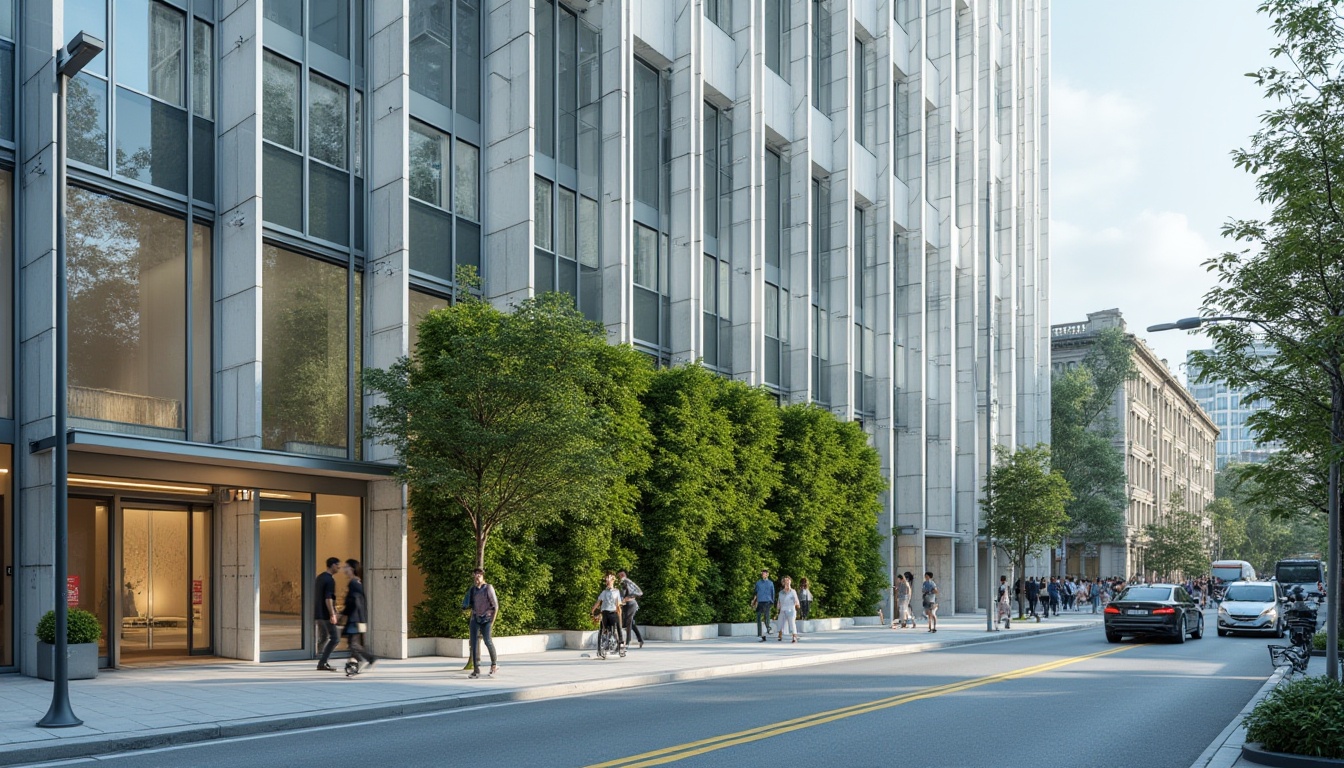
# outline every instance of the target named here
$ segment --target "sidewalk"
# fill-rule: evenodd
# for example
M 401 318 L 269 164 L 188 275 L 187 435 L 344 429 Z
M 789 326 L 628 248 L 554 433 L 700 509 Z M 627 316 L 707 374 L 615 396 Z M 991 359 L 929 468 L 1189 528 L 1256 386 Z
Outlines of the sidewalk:
M 1263 699 L 1270 694 L 1285 677 L 1286 668 L 1278 668 L 1233 720 L 1192 764 L 1192 768 L 1258 768 L 1259 764 L 1251 762 L 1242 756 L 1241 748 L 1246 741 L 1246 730 L 1242 723 L 1245 716 Z
M 724 638 L 678 643 L 648 643 L 622 659 L 598 660 L 591 651 L 563 650 L 500 658 L 500 673 L 493 679 L 467 680 L 462 659 L 434 657 L 382 661 L 369 673 L 350 680 L 340 673 L 317 673 L 312 661 L 253 664 L 227 662 L 151 669 L 102 671 L 96 680 L 71 682 L 72 707 L 85 725 L 66 729 L 41 729 L 33 726 L 49 706 L 51 683 L 18 675 L 0 676 L 0 766 L 146 748 L 502 702 L 532 700 L 672 682 L 914 652 L 1093 627 L 1101 621 L 1101 615 L 1066 614 L 1041 623 L 1022 622 L 1003 632 L 986 633 L 984 615 L 962 615 L 940 620 L 938 633 L 877 627 L 851 628 L 803 636 L 799 643 L 760 642 L 755 638 Z

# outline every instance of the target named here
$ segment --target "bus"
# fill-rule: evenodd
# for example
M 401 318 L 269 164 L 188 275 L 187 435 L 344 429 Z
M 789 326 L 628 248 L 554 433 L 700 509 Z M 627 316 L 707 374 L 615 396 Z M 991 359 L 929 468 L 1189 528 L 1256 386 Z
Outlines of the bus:
M 1285 594 L 1291 592 L 1294 587 L 1301 586 L 1305 592 L 1314 592 L 1318 591 L 1317 583 L 1325 584 L 1324 566 L 1319 559 L 1305 558 L 1280 559 L 1275 565 L 1274 578 L 1281 584 Z
M 1212 563 L 1211 570 L 1212 581 L 1211 586 L 1214 599 L 1221 601 L 1226 585 L 1238 581 L 1253 581 L 1258 578 L 1254 568 L 1249 562 L 1237 560 L 1217 560 Z

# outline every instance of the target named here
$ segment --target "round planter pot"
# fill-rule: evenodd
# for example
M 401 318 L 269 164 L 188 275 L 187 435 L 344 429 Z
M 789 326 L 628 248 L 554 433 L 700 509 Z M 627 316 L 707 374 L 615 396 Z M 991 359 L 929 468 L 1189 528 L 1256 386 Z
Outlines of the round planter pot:
M 1242 745 L 1242 756 L 1251 763 L 1278 768 L 1335 768 L 1344 766 L 1344 759 L 1315 757 L 1268 751 L 1263 749 L 1259 743 L 1249 742 Z

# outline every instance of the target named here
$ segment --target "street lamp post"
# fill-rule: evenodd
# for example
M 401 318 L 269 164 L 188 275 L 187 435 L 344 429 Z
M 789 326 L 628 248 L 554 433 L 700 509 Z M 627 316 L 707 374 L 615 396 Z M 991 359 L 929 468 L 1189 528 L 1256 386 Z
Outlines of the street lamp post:
M 1327 511 L 1329 540 L 1327 569 L 1332 582 L 1326 592 L 1327 608 L 1326 674 L 1330 679 L 1340 680 L 1338 643 L 1339 639 L 1339 617 L 1340 598 L 1339 594 L 1340 572 L 1340 482 L 1341 464 L 1337 451 L 1329 466 Z M 1267 326 L 1264 320 L 1250 317 L 1228 316 L 1210 317 L 1187 317 L 1174 322 L 1157 324 L 1147 328 L 1148 332 L 1158 332 L 1170 330 L 1192 330 L 1211 322 L 1237 322 L 1255 325 L 1271 335 L 1276 335 Z M 1337 443 L 1344 428 L 1344 393 L 1332 392 L 1331 403 L 1332 409 L 1331 438 L 1333 443 Z M 1297 343 L 1288 338 L 1287 343 Z
M 56 240 L 54 298 L 55 312 L 54 443 L 54 555 L 53 564 L 55 631 L 53 654 L 53 692 L 49 710 L 36 725 L 49 728 L 77 726 L 83 724 L 71 708 L 69 696 L 67 633 L 68 619 L 68 452 L 66 433 L 68 429 L 68 359 L 66 237 L 67 94 L 68 82 L 105 49 L 104 41 L 80 31 L 64 49 L 56 51 L 57 114 L 56 169 Z

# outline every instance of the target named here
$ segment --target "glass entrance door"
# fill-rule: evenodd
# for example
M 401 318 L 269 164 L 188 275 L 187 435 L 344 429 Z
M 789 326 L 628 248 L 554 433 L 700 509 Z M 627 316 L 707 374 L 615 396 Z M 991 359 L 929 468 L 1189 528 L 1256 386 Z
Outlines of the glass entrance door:
M 300 659 L 311 656 L 311 611 L 308 598 L 312 555 L 307 542 L 311 541 L 312 505 L 307 503 L 264 501 L 260 517 L 259 575 L 260 601 L 260 648 L 264 660 Z
M 121 576 L 118 587 L 120 623 L 119 649 L 122 659 L 133 661 L 149 657 L 168 657 L 208 651 L 210 647 L 209 616 L 210 570 L 209 555 L 210 549 L 208 511 L 187 506 L 132 505 L 125 504 L 121 516 Z

